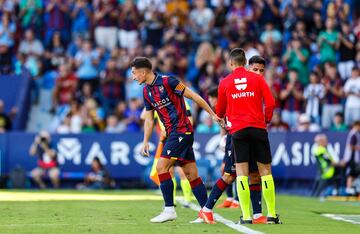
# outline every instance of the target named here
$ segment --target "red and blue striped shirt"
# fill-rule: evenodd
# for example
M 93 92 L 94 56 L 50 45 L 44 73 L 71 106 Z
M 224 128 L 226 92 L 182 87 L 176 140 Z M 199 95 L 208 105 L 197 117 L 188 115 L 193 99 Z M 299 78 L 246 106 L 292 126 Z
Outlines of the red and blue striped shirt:
M 171 76 L 165 76 L 159 75 L 155 73 L 155 79 L 151 85 L 146 85 L 143 89 L 144 101 L 146 110 L 153 110 L 157 111 L 159 117 L 162 123 L 164 124 L 166 132 L 168 136 L 172 133 L 182 133 L 193 132 L 193 128 L 191 123 L 187 116 L 186 106 L 185 101 L 183 95 L 186 87 L 177 79 Z

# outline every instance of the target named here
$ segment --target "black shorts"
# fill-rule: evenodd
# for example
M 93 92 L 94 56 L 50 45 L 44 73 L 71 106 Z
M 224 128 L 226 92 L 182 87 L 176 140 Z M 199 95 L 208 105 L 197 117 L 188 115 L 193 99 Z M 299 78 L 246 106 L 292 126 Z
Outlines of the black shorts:
M 192 133 L 170 133 L 165 142 L 161 156 L 161 157 L 166 158 L 173 159 L 182 162 L 182 163 L 195 162 L 195 157 L 193 149 L 193 146 L 194 138 Z
M 233 147 L 232 142 L 232 138 L 231 134 L 228 134 L 227 136 L 225 150 L 225 155 L 223 161 L 225 165 L 224 166 L 224 173 L 229 174 L 231 175 L 236 174 L 235 161 L 235 156 Z M 256 161 L 254 156 L 252 155 L 255 150 L 254 147 L 256 145 L 252 144 L 250 148 L 250 153 L 249 172 L 258 172 L 258 169 Z
M 357 162 L 352 161 L 351 163 L 350 161 L 349 168 L 350 168 L 349 173 L 348 175 L 356 178 L 357 177 L 360 175 L 360 164 L 355 163 Z
M 250 127 L 248 128 L 242 129 L 236 132 L 232 136 L 233 146 L 235 154 L 235 163 L 250 162 L 251 157 L 255 162 L 259 162 L 264 164 L 268 164 L 272 162 L 269 139 L 268 139 L 268 132 L 264 129 Z

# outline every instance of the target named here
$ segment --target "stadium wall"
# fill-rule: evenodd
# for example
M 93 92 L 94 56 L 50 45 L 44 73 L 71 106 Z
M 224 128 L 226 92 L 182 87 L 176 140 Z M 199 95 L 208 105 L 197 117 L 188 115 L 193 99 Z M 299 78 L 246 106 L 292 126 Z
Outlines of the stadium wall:
M 102 160 L 114 179 L 142 179 L 146 178 L 152 163 L 153 156 L 148 158 L 141 156 L 140 152 L 142 144 L 143 133 L 127 133 L 125 134 L 91 134 L 69 135 L 52 135 L 52 142 L 58 153 L 58 160 L 61 166 L 62 172 L 66 172 L 83 173 L 89 170 L 92 159 L 96 156 Z M 284 179 L 313 179 L 316 173 L 315 160 L 311 154 L 315 134 L 309 133 L 273 133 L 269 135 L 271 143 L 273 159 L 273 171 L 275 178 Z M 36 158 L 29 156 L 28 150 L 35 136 L 34 134 L 26 133 L 14 132 L 0 135 L 1 171 L 3 175 L 8 173 L 17 166 L 20 166 L 26 170 L 29 171 L 36 166 Z M 218 143 L 220 139 L 220 135 L 203 134 L 196 134 L 195 137 L 194 149 L 197 160 L 198 158 L 199 173 L 208 180 L 216 179 L 220 174 L 218 167 L 221 163 L 223 157 L 223 153 L 219 148 Z M 327 133 L 329 140 L 329 150 L 335 158 L 341 159 L 343 155 L 347 133 Z M 153 136 L 150 144 L 152 155 L 154 154 L 156 146 L 156 136 Z

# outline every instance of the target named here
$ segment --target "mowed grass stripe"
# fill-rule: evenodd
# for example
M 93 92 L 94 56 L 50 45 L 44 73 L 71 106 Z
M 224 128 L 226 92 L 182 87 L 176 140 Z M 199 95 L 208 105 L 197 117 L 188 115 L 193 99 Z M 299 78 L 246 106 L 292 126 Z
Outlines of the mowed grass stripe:
M 91 194 L 86 194 L 58 193 L 60 194 L 54 193 L 44 193 L 22 192 L 0 192 L 0 201 L 59 201 L 139 201 L 143 200 L 158 201 L 162 200 L 162 196 L 158 195 L 140 195 L 142 194 L 136 195 L 132 194 L 132 195 L 127 194 L 121 195 Z

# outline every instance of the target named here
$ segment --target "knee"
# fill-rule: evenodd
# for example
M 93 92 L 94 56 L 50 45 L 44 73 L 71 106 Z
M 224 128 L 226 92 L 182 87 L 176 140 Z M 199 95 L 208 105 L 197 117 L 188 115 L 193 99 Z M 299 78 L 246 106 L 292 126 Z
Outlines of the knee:
M 234 181 L 236 177 L 231 176 L 233 175 L 224 174 L 222 177 L 223 181 L 227 184 L 232 184 Z
M 172 166 L 165 163 L 161 160 L 160 159 L 156 166 L 156 169 L 158 174 L 162 174 L 170 171 L 170 167 Z
M 261 178 L 259 173 L 257 172 L 253 172 L 255 173 L 250 173 L 249 178 L 250 176 L 250 184 L 260 184 L 261 182 Z
M 39 170 L 33 169 L 35 170 L 32 170 L 31 174 L 32 178 L 36 179 L 40 179 L 41 177 L 41 172 L 40 174 Z
M 49 177 L 52 179 L 58 179 L 60 174 L 61 173 L 57 170 L 50 170 L 49 173 Z

